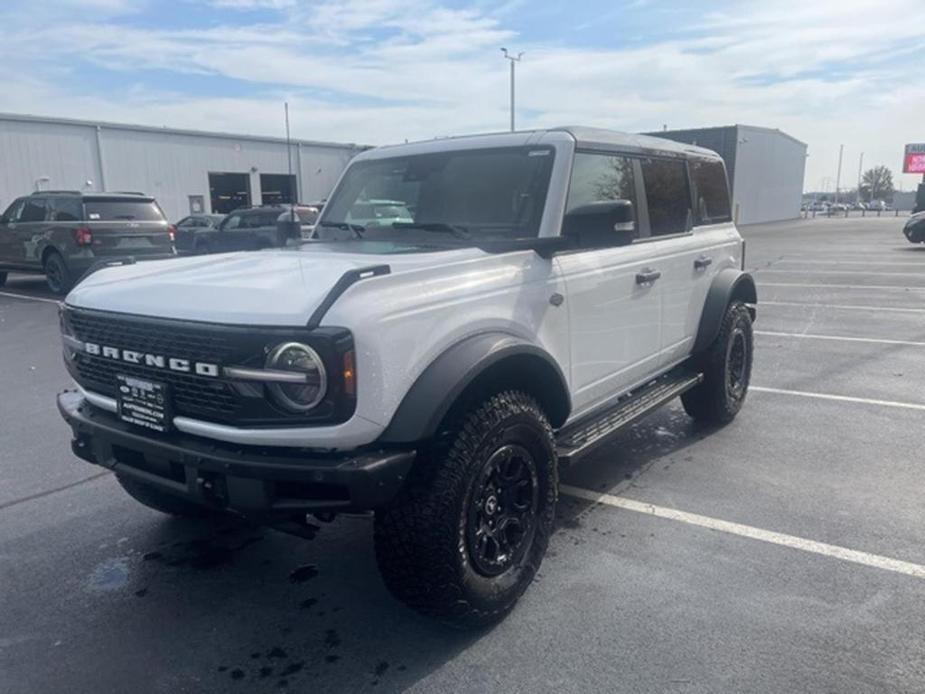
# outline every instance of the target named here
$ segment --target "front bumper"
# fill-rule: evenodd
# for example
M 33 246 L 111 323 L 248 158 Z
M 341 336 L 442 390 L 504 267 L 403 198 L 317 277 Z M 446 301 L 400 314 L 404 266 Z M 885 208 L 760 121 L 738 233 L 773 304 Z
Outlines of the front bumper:
M 58 395 L 58 409 L 73 431 L 72 451 L 80 458 L 200 504 L 221 508 L 265 520 L 288 519 L 319 511 L 361 511 L 373 509 L 388 503 L 401 489 L 416 456 L 415 450 L 377 450 L 328 453 L 299 449 L 228 445 L 178 433 L 163 435 L 142 431 L 89 404 L 80 392 L 66 391 Z

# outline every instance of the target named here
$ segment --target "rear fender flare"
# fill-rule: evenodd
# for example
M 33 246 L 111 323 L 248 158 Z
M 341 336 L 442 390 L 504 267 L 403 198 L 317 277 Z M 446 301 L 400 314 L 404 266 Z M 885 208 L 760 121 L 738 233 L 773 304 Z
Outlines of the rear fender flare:
M 719 272 L 713 281 L 707 295 L 700 321 L 696 339 L 692 350 L 694 354 L 702 353 L 712 344 L 719 332 L 721 324 L 727 308 L 732 301 L 738 300 L 748 304 L 752 319 L 755 320 L 755 305 L 757 301 L 757 293 L 754 280 L 750 274 L 734 268 L 728 268 Z

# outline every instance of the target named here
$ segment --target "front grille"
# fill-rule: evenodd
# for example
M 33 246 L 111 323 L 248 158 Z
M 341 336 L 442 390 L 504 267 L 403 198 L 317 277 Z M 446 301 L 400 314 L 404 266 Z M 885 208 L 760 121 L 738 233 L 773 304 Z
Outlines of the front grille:
M 248 349 L 246 336 L 220 326 L 211 327 L 176 321 L 148 320 L 72 310 L 64 312 L 71 332 L 80 341 L 199 362 L 218 364 L 242 363 L 255 353 Z M 82 385 L 90 390 L 114 397 L 117 393 L 116 374 L 125 374 L 170 384 L 174 414 L 225 422 L 235 421 L 239 412 L 240 397 L 229 383 L 220 379 L 130 363 L 81 353 L 74 361 L 75 376 Z
M 88 390 L 112 397 L 118 396 L 117 373 L 169 384 L 172 414 L 239 426 L 282 426 L 341 423 L 353 415 L 356 404 L 354 393 L 346 393 L 340 372 L 344 353 L 353 349 L 353 335 L 341 328 L 276 327 L 228 325 L 146 317 L 67 307 L 61 313 L 62 329 L 82 342 L 118 349 L 212 365 L 262 368 L 271 349 L 283 342 L 295 341 L 308 342 L 328 366 L 328 391 L 323 401 L 308 413 L 292 413 L 278 408 L 261 383 L 241 382 L 177 371 L 81 352 L 65 360 L 71 375 Z

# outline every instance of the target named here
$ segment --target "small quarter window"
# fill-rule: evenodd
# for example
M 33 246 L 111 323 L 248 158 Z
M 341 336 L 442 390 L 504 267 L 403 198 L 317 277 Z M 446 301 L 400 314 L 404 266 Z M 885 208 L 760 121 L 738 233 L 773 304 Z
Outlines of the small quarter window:
M 697 224 L 713 224 L 731 221 L 731 209 L 725 169 L 721 160 L 701 160 L 693 159 L 689 163 L 696 207 L 695 212 L 695 219 Z
M 687 232 L 692 222 L 691 198 L 688 183 L 685 161 L 674 159 L 649 159 L 642 162 L 643 176 L 647 199 L 651 232 L 652 236 L 668 235 Z

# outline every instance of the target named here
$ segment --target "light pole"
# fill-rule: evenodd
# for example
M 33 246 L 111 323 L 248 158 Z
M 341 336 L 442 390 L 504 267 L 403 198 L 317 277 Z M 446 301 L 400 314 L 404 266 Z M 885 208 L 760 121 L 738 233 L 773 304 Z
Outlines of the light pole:
M 520 62 L 524 53 L 520 52 L 515 56 L 508 51 L 508 49 L 501 47 L 504 56 L 510 63 L 510 128 L 513 133 L 515 130 L 515 64 Z

